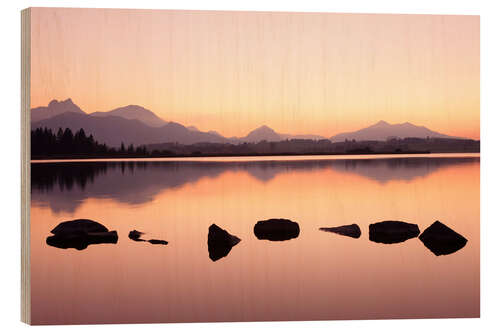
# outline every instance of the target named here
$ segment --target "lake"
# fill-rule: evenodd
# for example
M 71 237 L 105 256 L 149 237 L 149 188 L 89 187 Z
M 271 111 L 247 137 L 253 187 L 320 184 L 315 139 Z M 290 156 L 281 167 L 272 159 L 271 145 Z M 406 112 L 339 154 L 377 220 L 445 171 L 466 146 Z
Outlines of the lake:
M 32 162 L 31 217 L 31 295 L 33 324 L 136 323 L 173 322 L 301 320 L 460 317 L 479 317 L 480 310 L 480 154 L 434 154 L 423 155 L 251 157 L 59 161 Z M 468 239 L 466 246 L 451 255 L 435 256 L 417 237 L 395 245 L 370 242 L 368 235 L 368 224 L 385 220 L 398 220 L 417 224 L 422 232 L 437 219 Z M 81 218 L 94 220 L 119 233 L 117 244 L 93 244 L 82 250 L 56 248 L 45 243 L 51 231 L 59 222 Z M 252 230 L 256 222 L 272 218 L 287 218 L 300 224 L 300 234 L 296 239 L 275 242 L 257 239 Z M 207 245 L 208 228 L 213 222 L 242 240 L 227 255 L 216 261 L 210 260 Z M 360 225 L 361 237 L 356 239 L 322 231 L 318 228 L 352 224 Z M 166 240 L 169 245 L 158 245 L 130 240 L 127 233 L 135 229 L 145 233 L 144 237 Z

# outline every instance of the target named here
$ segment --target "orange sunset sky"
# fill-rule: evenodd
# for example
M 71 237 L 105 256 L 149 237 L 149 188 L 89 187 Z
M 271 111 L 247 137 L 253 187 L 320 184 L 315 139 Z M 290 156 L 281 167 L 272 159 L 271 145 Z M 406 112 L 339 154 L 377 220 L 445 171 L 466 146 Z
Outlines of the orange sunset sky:
M 411 122 L 446 134 L 479 139 L 480 127 L 479 40 L 479 16 L 405 15 L 190 11 L 34 8 L 32 12 L 31 85 L 31 107 L 46 105 L 53 99 L 60 100 L 70 98 L 86 112 L 105 111 L 131 104 L 141 105 L 166 120 L 196 126 L 201 130 L 215 130 L 226 136 L 245 136 L 250 130 L 265 124 L 281 133 L 325 135 L 329 137 L 340 132 L 360 129 L 383 119 L 391 123 Z

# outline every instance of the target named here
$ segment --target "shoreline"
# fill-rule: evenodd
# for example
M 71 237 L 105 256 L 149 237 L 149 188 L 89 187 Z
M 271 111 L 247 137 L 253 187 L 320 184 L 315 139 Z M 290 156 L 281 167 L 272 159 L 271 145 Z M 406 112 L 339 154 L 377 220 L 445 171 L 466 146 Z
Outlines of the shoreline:
M 480 152 L 442 152 L 438 153 L 395 153 L 389 154 L 385 153 L 363 154 L 314 154 L 264 155 L 246 155 L 192 156 L 151 157 L 111 157 L 107 158 L 97 157 L 83 157 L 76 158 L 72 157 L 64 158 L 38 159 L 31 159 L 30 163 L 34 164 L 49 163 L 63 163 L 86 162 L 150 162 L 165 161 L 180 162 L 184 161 L 189 162 L 238 162 L 261 161 L 289 161 L 312 160 L 349 160 L 372 159 L 388 159 L 411 158 L 452 158 L 456 157 L 473 158 L 480 158 Z

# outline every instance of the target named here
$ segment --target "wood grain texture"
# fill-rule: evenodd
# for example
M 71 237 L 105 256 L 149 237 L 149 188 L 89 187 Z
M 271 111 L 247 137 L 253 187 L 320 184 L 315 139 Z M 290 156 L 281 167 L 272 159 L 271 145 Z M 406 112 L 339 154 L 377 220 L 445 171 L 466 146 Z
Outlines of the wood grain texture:
M 30 123 L 30 90 L 31 58 L 31 8 L 21 11 L 21 62 L 22 66 L 21 71 L 21 263 L 21 320 L 27 324 L 31 324 L 31 304 L 30 261 L 30 137 L 29 133 Z

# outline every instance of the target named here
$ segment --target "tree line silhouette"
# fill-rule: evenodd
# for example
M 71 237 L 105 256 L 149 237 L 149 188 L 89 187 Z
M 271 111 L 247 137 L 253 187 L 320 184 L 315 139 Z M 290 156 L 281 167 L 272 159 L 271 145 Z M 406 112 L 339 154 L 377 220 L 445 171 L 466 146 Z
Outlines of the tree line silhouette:
M 203 142 L 192 144 L 184 144 L 173 142 L 135 146 L 131 144 L 127 146 L 122 142 L 120 147 L 111 147 L 95 140 L 92 134 L 87 135 L 82 128 L 74 134 L 68 127 L 64 130 L 60 127 L 56 133 L 47 128 L 38 128 L 31 131 L 31 159 L 70 158 L 83 158 L 162 157 L 217 156 L 252 156 L 275 155 L 322 155 L 371 154 L 403 154 L 457 152 L 480 152 L 480 142 L 473 140 L 430 138 L 414 138 L 392 139 L 384 141 L 364 141 L 346 140 L 342 142 L 332 142 L 328 140 L 294 139 L 275 142 L 268 141 L 231 143 L 215 143 Z
M 31 154 L 32 158 L 60 157 L 138 157 L 150 156 L 149 155 L 145 146 L 140 146 L 134 147 L 133 143 L 127 147 L 122 143 L 120 148 L 109 147 L 104 143 L 100 143 L 93 138 L 92 134 L 87 135 L 82 128 L 74 134 L 68 127 L 63 131 L 61 127 L 55 134 L 51 129 L 43 128 L 38 128 L 31 131 Z

